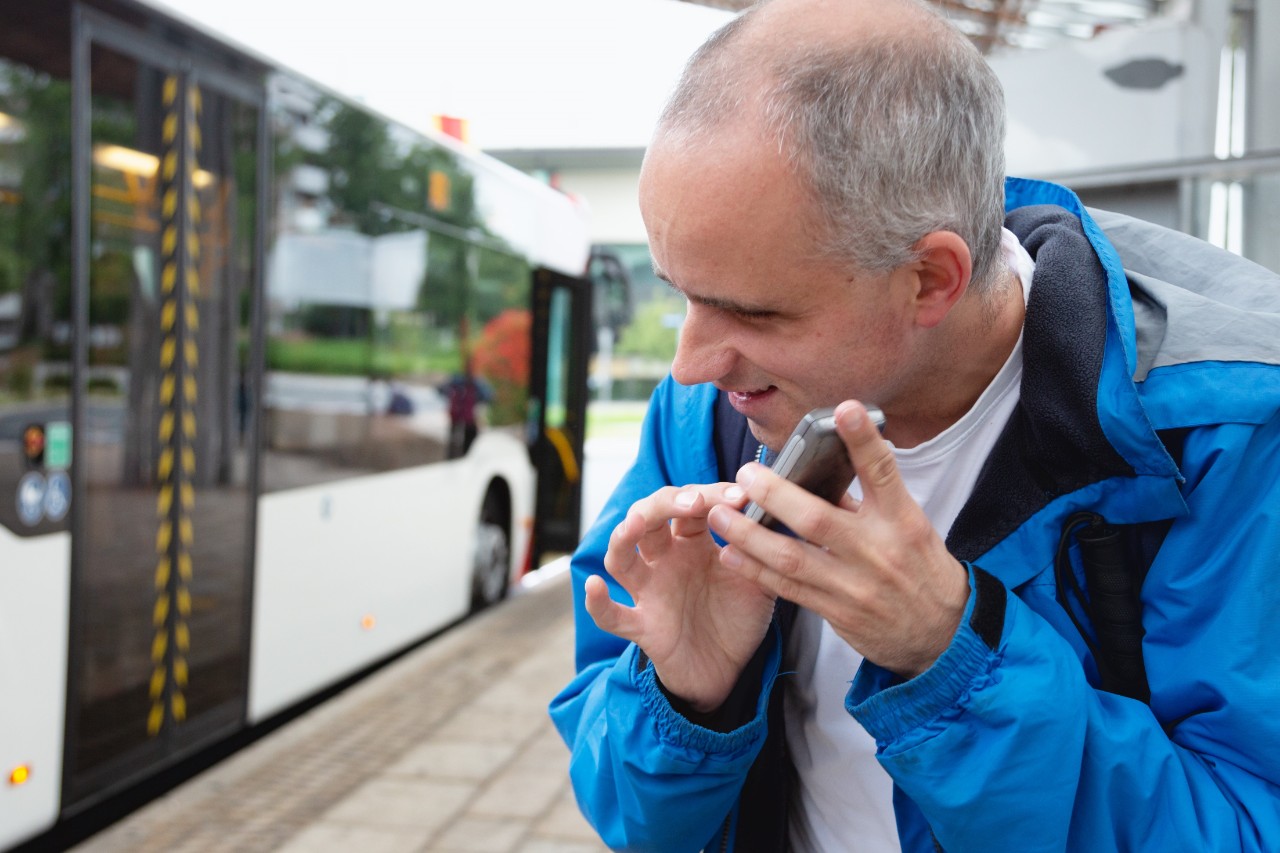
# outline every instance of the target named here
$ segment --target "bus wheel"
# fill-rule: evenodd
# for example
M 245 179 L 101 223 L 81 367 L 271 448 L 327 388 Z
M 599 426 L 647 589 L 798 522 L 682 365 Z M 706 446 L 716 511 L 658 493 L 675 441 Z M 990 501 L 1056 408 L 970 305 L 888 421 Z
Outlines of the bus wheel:
M 510 544 L 508 532 L 502 521 L 500 502 L 491 494 L 486 501 L 476 533 L 473 567 L 471 604 L 472 612 L 479 611 L 503 599 L 507 593 L 510 564 Z

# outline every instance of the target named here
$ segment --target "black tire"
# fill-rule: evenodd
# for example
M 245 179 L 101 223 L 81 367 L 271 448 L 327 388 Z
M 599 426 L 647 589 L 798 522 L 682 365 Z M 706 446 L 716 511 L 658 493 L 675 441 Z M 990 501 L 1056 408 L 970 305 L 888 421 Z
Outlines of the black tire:
M 510 554 L 510 537 L 500 500 L 492 491 L 487 498 L 477 527 L 473 552 L 473 565 L 471 607 L 473 613 L 492 605 L 506 597 L 509 584 Z

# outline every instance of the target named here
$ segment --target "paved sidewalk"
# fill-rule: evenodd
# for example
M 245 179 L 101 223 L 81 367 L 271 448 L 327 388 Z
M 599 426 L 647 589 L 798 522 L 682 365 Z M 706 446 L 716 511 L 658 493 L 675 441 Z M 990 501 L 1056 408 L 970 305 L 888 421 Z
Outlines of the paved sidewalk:
M 77 847 L 80 853 L 207 851 L 311 853 L 424 853 L 596 853 L 605 849 L 577 811 L 567 780 L 567 753 L 546 716 L 547 701 L 572 676 L 572 618 L 567 574 L 562 574 L 453 629 Z

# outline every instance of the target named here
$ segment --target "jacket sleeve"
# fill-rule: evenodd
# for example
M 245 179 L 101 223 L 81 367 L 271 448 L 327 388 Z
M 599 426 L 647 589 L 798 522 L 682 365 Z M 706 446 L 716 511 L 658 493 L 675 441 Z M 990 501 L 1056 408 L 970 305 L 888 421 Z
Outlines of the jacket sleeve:
M 1073 645 L 1032 607 L 1037 594 L 1053 607 L 1052 591 L 1021 589 L 1016 597 L 991 576 L 971 566 L 971 600 L 954 642 L 930 670 L 905 683 L 865 663 L 848 694 L 847 708 L 877 740 L 879 761 L 918 808 L 947 852 L 999 849 L 1026 851 L 1273 851 L 1280 836 L 1280 583 L 1280 418 L 1261 426 L 1234 424 L 1197 430 L 1188 441 L 1183 461 L 1189 514 L 1173 525 L 1143 584 L 1144 655 L 1152 694 L 1151 706 L 1091 688 Z
M 590 574 L 604 575 L 614 599 L 630 603 L 626 593 L 606 575 L 602 562 L 611 532 L 634 502 L 665 486 L 712 482 L 718 480 L 710 432 L 714 389 L 684 389 L 668 379 L 655 391 L 646 416 L 639 455 L 575 553 L 571 563 L 576 629 L 576 677 L 550 704 L 551 719 L 571 750 L 570 775 L 580 808 L 608 846 L 618 850 L 697 851 L 717 835 L 733 808 L 747 773 L 764 740 L 767 696 L 778 669 L 780 647 L 774 630 L 754 713 L 744 725 L 724 733 L 694 724 L 672 708 L 639 648 L 596 628 L 583 603 L 583 583 Z

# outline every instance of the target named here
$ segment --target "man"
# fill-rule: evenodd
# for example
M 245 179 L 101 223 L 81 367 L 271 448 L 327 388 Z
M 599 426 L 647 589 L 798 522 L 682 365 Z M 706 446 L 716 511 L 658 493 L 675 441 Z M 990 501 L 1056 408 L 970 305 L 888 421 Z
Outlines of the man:
M 637 850 L 1266 850 L 1280 840 L 1280 660 L 1273 643 L 1280 626 L 1280 280 L 1266 271 L 1193 240 L 1121 216 L 1087 213 L 1064 188 L 1003 178 L 1003 98 L 991 71 L 961 35 L 913 0 L 775 0 L 740 16 L 696 54 L 661 119 L 641 174 L 640 200 L 657 269 L 689 303 L 671 378 L 654 393 L 638 459 L 574 557 L 579 674 L 552 704 L 552 716 L 572 751 L 571 774 L 582 809 L 610 846 Z M 1073 533 L 1101 517 L 1149 545 L 1141 558 L 1144 683 L 1117 691 L 1103 633 L 1071 590 L 1085 572 Z M 782 480 L 757 462 L 733 471 L 758 443 L 766 459 L 810 408 L 836 405 L 837 426 L 859 477 L 838 508 Z M 750 498 L 797 534 L 772 533 L 738 512 Z M 883 436 L 866 415 L 870 405 L 884 412 Z

